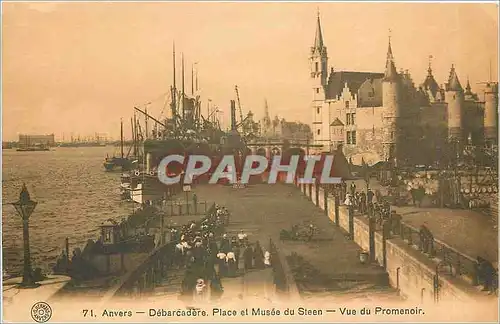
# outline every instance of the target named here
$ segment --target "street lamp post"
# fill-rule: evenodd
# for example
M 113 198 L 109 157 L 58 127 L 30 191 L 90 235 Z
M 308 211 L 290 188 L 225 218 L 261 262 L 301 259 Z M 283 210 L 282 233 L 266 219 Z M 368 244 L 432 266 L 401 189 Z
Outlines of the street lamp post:
M 29 219 L 35 208 L 37 204 L 37 202 L 31 200 L 30 196 L 25 184 L 23 184 L 20 194 L 19 201 L 12 203 L 16 210 L 19 216 L 21 216 L 23 223 L 23 236 L 24 258 L 23 277 L 22 281 L 21 286 L 27 288 L 37 287 L 38 286 L 34 280 L 33 275 L 31 264 L 30 250 L 29 241 Z

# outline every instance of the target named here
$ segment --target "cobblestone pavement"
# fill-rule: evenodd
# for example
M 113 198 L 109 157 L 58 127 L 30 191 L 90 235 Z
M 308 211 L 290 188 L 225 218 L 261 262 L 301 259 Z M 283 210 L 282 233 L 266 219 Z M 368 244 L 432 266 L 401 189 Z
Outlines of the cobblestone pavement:
M 494 263 L 498 263 L 498 230 L 494 228 L 489 216 L 470 210 L 466 210 L 442 208 L 429 208 L 425 207 L 419 208 L 412 206 L 407 206 L 403 207 L 392 207 L 396 210 L 403 216 L 403 221 L 417 228 L 425 222 L 433 234 L 435 238 L 445 243 L 463 253 L 473 258 L 480 256 L 489 260 Z M 385 189 L 372 179 L 370 185 L 371 188 L 380 190 L 384 195 Z M 357 190 L 367 190 L 364 181 L 356 181 Z
M 322 273 L 334 279 L 348 279 L 364 281 L 368 280 L 374 282 L 387 275 L 380 267 L 360 264 L 358 254 L 360 248 L 353 242 L 345 238 L 345 234 L 334 226 L 322 210 L 315 206 L 292 185 L 276 184 L 274 185 L 253 185 L 243 189 L 235 189 L 229 186 L 198 186 L 193 189 L 201 200 L 213 201 L 227 207 L 231 213 L 229 231 L 233 236 L 242 228 L 248 235 L 251 242 L 260 241 L 264 249 L 269 247 L 269 239 L 278 240 L 281 229 L 289 230 L 295 223 L 306 227 L 311 223 L 320 229 L 317 239 L 312 242 L 284 242 L 280 244 L 283 254 L 288 255 L 295 251 Z M 322 287 L 324 292 L 327 287 Z M 344 293 L 347 289 L 342 289 Z

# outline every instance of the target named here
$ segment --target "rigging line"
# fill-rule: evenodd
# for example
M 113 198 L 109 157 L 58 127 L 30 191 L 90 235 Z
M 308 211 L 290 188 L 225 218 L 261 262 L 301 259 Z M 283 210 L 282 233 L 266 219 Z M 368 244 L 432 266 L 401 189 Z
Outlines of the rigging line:
M 139 107 L 140 106 L 146 106 L 151 104 L 152 103 L 164 98 L 165 96 L 169 94 L 169 92 L 166 92 L 162 94 L 154 99 L 150 100 L 145 103 L 139 105 L 135 105 Z

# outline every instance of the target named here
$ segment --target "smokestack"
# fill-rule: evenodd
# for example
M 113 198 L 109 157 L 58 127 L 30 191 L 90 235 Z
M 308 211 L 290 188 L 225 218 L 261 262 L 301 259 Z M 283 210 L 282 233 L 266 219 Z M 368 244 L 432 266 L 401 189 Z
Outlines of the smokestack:
M 183 120 L 185 117 L 185 83 L 184 64 L 184 57 L 183 53 L 181 53 L 182 65 L 181 67 L 182 73 L 181 81 L 182 85 L 182 97 L 181 101 L 182 105 L 182 114 Z
M 231 106 L 231 130 L 236 130 L 236 109 L 235 100 L 231 100 L 230 102 Z
M 194 65 L 192 65 L 191 74 L 191 95 L 194 96 Z

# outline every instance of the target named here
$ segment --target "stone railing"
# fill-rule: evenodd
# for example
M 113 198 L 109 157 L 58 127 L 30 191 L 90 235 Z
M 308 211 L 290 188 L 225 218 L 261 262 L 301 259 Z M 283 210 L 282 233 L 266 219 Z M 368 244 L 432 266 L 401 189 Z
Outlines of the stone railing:
M 314 184 L 296 184 L 304 195 L 325 212 L 334 225 L 347 232 L 347 236 L 353 240 L 362 250 L 368 251 L 371 260 L 383 266 L 388 273 L 391 285 L 408 298 L 424 300 L 430 298 L 436 301 L 444 299 L 457 299 L 467 301 L 477 301 L 477 298 L 487 298 L 485 294 L 481 293 L 473 286 L 478 283 L 473 259 L 454 249 L 439 240 L 434 240 L 434 251 L 430 253 L 422 253 L 419 231 L 403 223 L 397 229 L 386 222 L 379 229 L 374 218 L 369 218 L 363 215 L 355 215 L 354 210 L 348 208 L 340 203 L 340 197 L 332 192 Z

